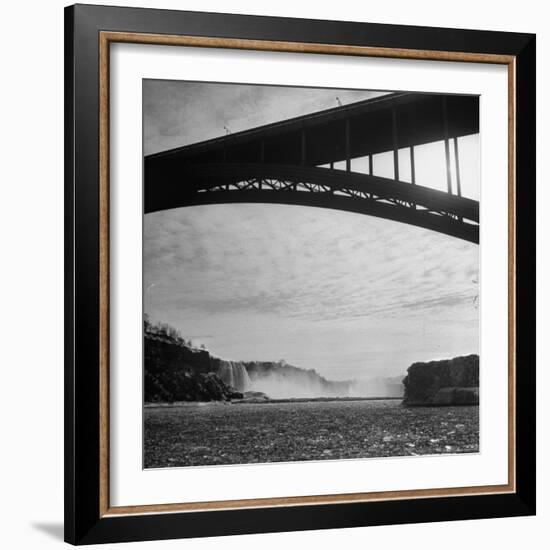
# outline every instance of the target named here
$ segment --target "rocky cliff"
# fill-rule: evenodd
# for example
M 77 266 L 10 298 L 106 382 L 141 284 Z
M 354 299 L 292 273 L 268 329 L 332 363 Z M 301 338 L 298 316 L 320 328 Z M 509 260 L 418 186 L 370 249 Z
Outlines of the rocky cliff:
M 165 329 L 157 330 L 153 327 L 144 334 L 144 393 L 146 402 L 203 401 L 238 398 L 250 390 L 267 395 L 272 398 L 315 397 L 346 397 L 350 395 L 350 381 L 340 382 L 327 380 L 312 369 L 306 370 L 280 362 L 254 362 L 228 361 L 213 356 L 205 349 L 196 349 L 179 336 L 169 334 Z
M 166 335 L 145 332 L 144 341 L 144 402 L 207 401 L 236 399 L 244 397 L 241 393 L 224 382 L 217 374 L 220 364 L 220 360 L 211 356 L 207 351 L 196 349 L 185 344 L 180 340 Z
M 469 355 L 446 360 L 413 363 L 407 370 L 407 375 L 403 381 L 405 390 L 403 404 L 411 406 L 475 405 L 479 404 L 479 355 Z

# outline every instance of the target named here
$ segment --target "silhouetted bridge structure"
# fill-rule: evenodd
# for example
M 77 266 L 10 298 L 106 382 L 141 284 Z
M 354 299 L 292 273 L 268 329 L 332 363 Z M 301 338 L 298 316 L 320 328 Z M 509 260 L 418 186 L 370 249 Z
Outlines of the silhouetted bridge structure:
M 477 97 L 410 93 L 396 93 L 337 107 L 178 148 L 145 156 L 145 177 L 144 206 L 145 213 L 185 206 L 224 203 L 277 203 L 331 208 L 374 216 L 422 227 L 475 243 L 479 243 L 479 202 L 461 196 L 457 138 L 479 132 L 479 103 Z M 444 140 L 445 150 L 447 191 L 440 191 L 417 184 L 415 170 L 415 147 Z M 394 179 L 373 175 L 373 154 L 393 152 Z M 399 150 L 409 148 L 411 182 L 400 181 Z M 367 158 L 370 173 L 352 172 L 352 161 L 359 158 Z M 454 145 L 455 161 L 451 167 L 450 144 Z M 452 184 L 451 170 L 455 171 L 455 193 Z M 344 169 L 334 168 L 338 162 Z

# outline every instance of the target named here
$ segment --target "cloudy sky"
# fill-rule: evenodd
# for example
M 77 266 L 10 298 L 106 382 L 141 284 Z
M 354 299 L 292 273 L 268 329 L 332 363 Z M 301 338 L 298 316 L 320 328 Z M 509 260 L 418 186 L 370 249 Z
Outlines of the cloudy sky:
M 234 360 L 284 360 L 299 367 L 313 368 L 330 379 L 341 379 L 402 374 L 412 362 L 478 352 L 478 246 L 412 226 L 357 214 L 297 206 L 262 204 L 230 204 L 189 207 L 148 214 L 144 218 L 144 263 L 145 309 L 153 321 L 167 322 L 179 329 L 184 337 L 205 346 L 219 357 Z M 343 104 L 374 96 L 373 92 L 153 81 L 144 81 L 144 149 L 146 154 L 223 135 L 223 125 L 235 131 L 334 106 L 338 95 Z M 474 197 L 479 194 L 477 138 L 465 138 L 460 144 L 462 186 Z M 417 176 L 422 173 L 425 185 L 439 187 L 446 167 L 440 160 L 441 144 L 432 144 L 417 159 Z M 374 170 L 382 175 L 388 168 L 382 155 Z

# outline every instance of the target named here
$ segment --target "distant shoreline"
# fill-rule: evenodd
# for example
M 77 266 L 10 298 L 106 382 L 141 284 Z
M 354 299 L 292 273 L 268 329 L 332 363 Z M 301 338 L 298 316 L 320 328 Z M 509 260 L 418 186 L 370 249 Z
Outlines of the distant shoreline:
M 184 407 L 200 405 L 204 406 L 209 405 L 236 405 L 259 404 L 294 403 L 319 402 L 336 402 L 359 401 L 385 401 L 390 400 L 395 401 L 397 400 L 402 401 L 403 397 L 318 397 L 314 398 L 287 398 L 271 399 L 247 398 L 228 401 L 184 401 L 169 403 L 170 402 L 144 403 L 144 408 L 149 408 Z

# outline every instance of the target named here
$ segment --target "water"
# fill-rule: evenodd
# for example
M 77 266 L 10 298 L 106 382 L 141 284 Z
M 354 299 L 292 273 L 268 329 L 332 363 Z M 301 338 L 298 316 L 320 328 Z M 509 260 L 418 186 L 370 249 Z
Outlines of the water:
M 219 403 L 199 404 L 195 403 L 178 406 L 148 407 L 144 409 L 144 467 L 151 468 L 296 461 L 464 453 L 479 452 L 479 422 L 478 407 L 429 407 L 407 408 L 402 406 L 400 400 L 358 401 L 336 401 L 310 401 L 256 404 Z
M 241 392 L 249 390 L 251 386 L 251 382 L 247 371 L 243 364 L 222 360 L 219 369 L 218 374 L 223 382 Z

